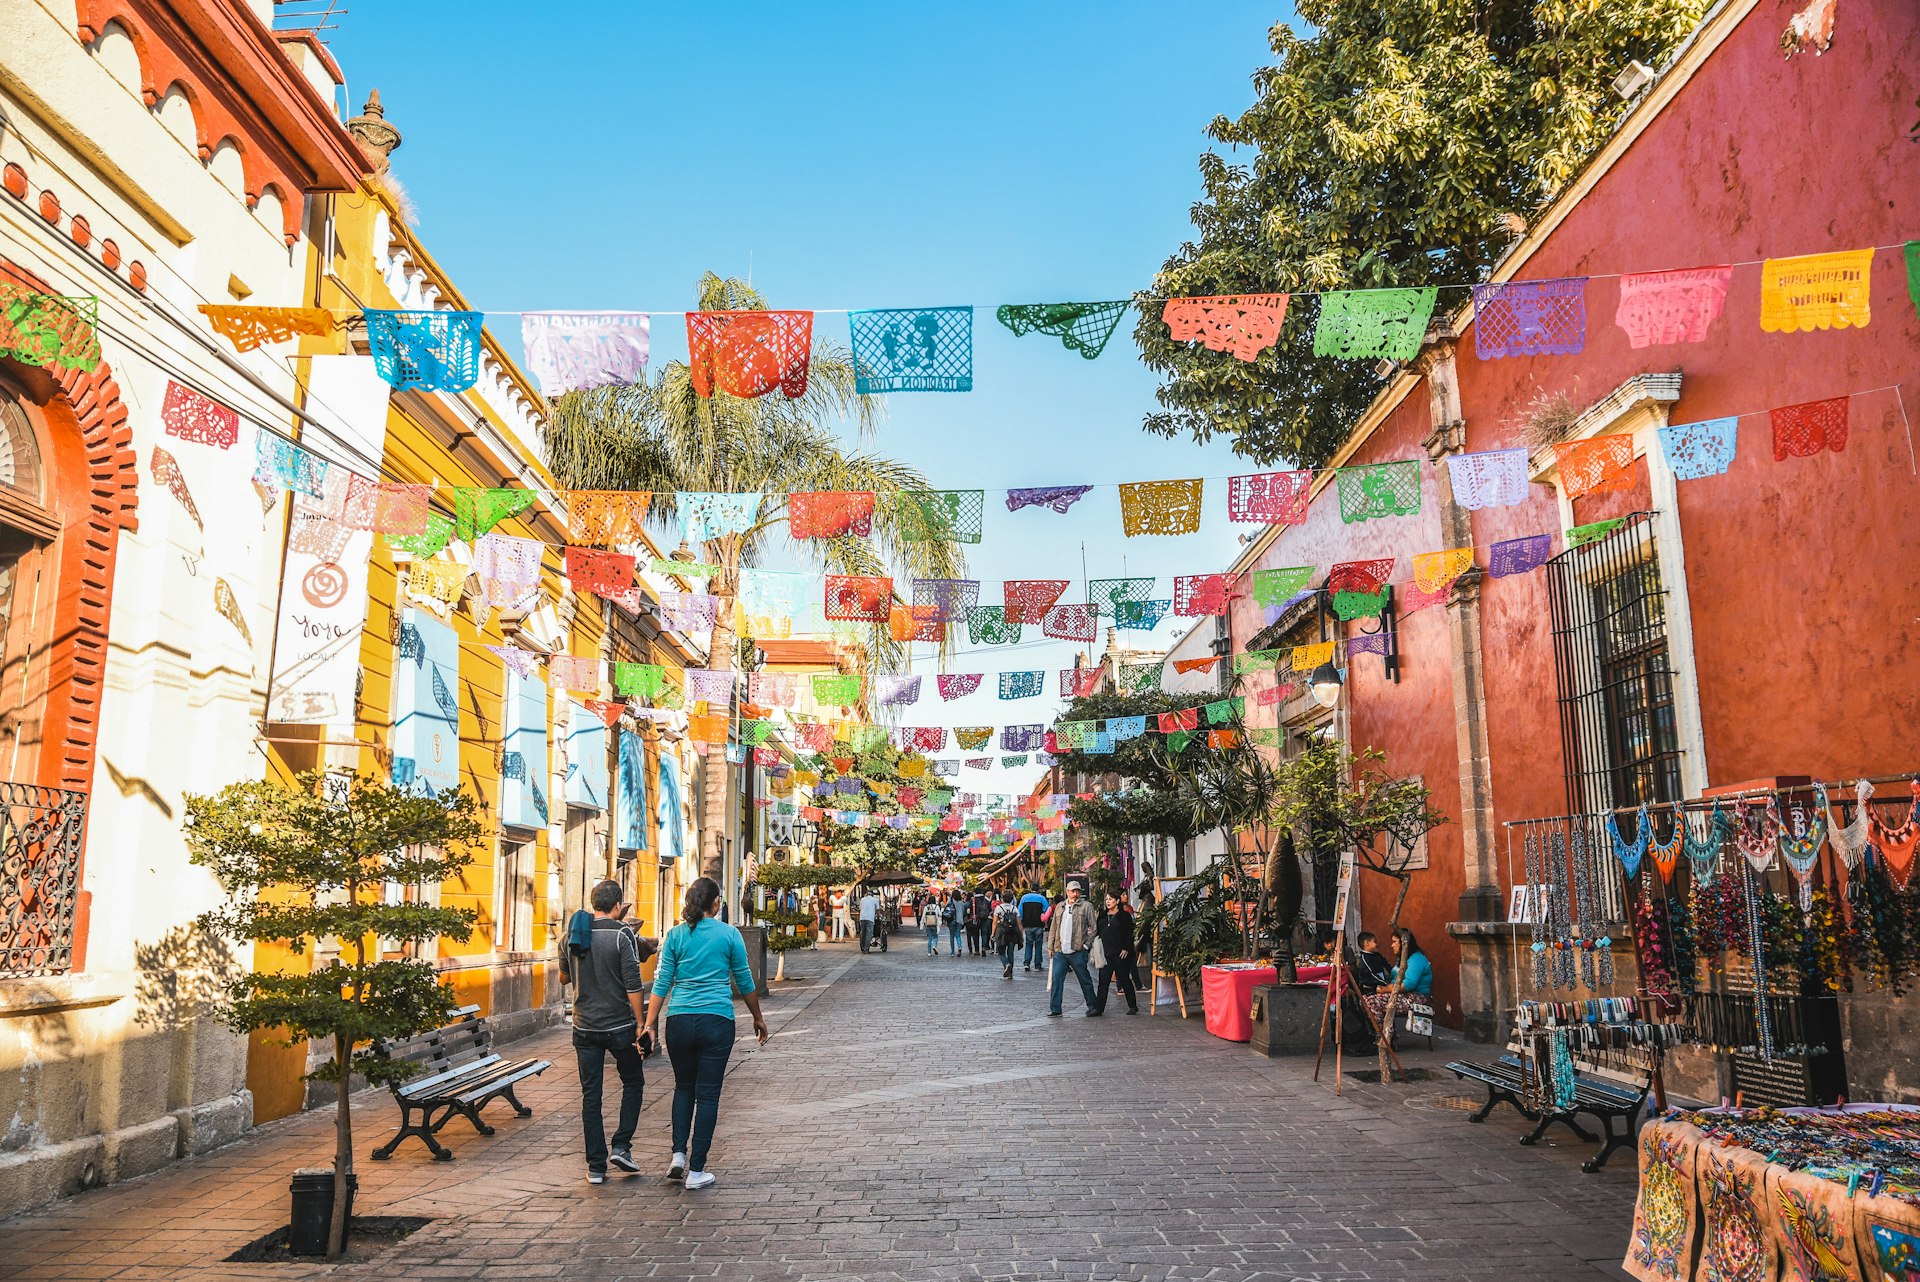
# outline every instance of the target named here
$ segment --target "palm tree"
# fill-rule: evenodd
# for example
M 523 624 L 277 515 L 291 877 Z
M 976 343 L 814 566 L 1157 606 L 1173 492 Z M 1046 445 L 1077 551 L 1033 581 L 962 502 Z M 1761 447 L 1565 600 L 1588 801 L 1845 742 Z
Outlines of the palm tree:
M 894 574 L 896 578 L 963 578 L 966 568 L 963 551 L 952 541 L 926 538 L 926 521 L 897 510 L 900 496 L 933 493 L 921 472 L 877 453 L 847 450 L 831 425 L 850 421 L 857 439 L 870 440 L 885 406 L 882 398 L 857 395 L 852 353 L 833 343 L 815 343 L 805 395 L 790 399 L 778 392 L 754 399 L 696 394 L 688 364 L 671 361 L 642 383 L 567 394 L 556 403 L 544 434 L 549 468 L 569 488 L 652 491 L 649 520 L 665 530 L 675 517 L 675 491 L 764 494 L 753 525 L 743 532 L 704 543 L 702 559 L 721 568 L 707 590 L 721 601 L 710 644 L 710 665 L 732 671 L 737 660 L 734 609 L 742 568 L 759 564 L 784 517 L 790 492 L 871 490 L 877 497 L 872 540 L 856 537 L 804 541 L 799 547 L 825 570 L 838 574 Z M 703 829 L 710 841 L 702 871 L 717 876 L 725 841 L 716 828 L 726 808 L 725 744 L 709 744 L 703 792 Z M 701 311 L 766 310 L 762 295 L 741 281 L 705 273 L 697 287 Z M 868 668 L 886 672 L 898 667 L 901 651 L 883 624 L 868 635 Z

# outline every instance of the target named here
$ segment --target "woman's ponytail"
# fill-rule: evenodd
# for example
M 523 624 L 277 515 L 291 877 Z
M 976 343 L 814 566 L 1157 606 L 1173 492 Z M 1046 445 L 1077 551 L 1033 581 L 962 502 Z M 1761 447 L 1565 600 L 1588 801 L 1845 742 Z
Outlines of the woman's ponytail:
M 716 881 L 708 877 L 700 877 L 690 884 L 684 895 L 681 919 L 692 929 L 708 916 L 721 896 L 721 889 Z

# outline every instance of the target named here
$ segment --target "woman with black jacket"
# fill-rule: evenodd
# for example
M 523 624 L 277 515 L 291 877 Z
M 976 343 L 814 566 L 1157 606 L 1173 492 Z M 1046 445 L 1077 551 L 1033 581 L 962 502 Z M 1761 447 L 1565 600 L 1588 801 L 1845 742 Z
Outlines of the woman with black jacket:
M 1121 993 L 1126 998 L 1129 1015 L 1139 1014 L 1135 981 L 1135 939 L 1134 918 L 1122 894 L 1110 891 L 1105 895 L 1105 908 L 1097 919 L 1096 930 L 1104 955 L 1104 963 L 1100 966 L 1094 1014 L 1104 1013 L 1111 981 L 1117 976 Z

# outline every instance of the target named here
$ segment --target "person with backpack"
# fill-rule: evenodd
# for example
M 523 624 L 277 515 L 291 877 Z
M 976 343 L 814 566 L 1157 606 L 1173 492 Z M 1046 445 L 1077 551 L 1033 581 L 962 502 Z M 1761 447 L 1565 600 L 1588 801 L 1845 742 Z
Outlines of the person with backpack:
M 1040 968 L 1042 963 L 1042 949 L 1046 934 L 1046 916 L 1051 904 L 1036 882 L 1018 901 L 1024 937 L 1023 970 L 1028 971 Z
M 575 913 L 561 958 L 561 981 L 575 986 L 572 1036 L 581 1088 L 583 1133 L 589 1184 L 604 1184 L 609 1165 L 629 1174 L 641 1170 L 630 1151 L 641 1108 L 644 1084 L 643 1059 L 653 1051 L 652 1033 L 642 1031 L 644 992 L 636 934 L 622 921 L 622 891 L 618 881 L 602 880 L 590 891 L 591 914 Z M 610 1144 L 605 1131 L 602 1095 L 606 1056 L 612 1055 L 621 1084 L 619 1119 Z
M 1024 933 L 1019 908 L 1012 893 L 1008 891 L 999 894 L 992 918 L 992 941 L 1003 962 L 1003 979 L 1011 979 L 1015 955 L 1022 945 Z
M 920 914 L 920 924 L 925 931 L 927 956 L 937 956 L 940 924 L 940 910 L 935 900 L 930 896 L 923 901 Z
M 954 891 L 948 891 L 945 896 L 941 911 L 941 919 L 947 929 L 949 940 L 949 957 L 959 956 L 960 941 L 964 931 L 965 906 L 959 893 Z
M 977 889 L 969 894 L 969 914 L 967 926 L 969 953 L 977 956 L 989 951 L 989 935 L 991 920 L 991 907 L 985 893 Z

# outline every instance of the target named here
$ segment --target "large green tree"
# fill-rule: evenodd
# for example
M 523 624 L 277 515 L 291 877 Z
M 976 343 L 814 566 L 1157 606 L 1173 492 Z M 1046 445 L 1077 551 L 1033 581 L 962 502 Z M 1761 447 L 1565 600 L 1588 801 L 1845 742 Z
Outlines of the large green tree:
M 882 399 L 856 394 L 854 362 L 845 347 L 815 342 L 805 395 L 792 399 L 777 391 L 754 399 L 696 393 L 689 364 L 668 361 L 643 383 L 571 393 L 557 401 L 544 433 L 548 465 L 569 488 L 651 491 L 650 519 L 663 531 L 678 528 L 674 492 L 758 493 L 764 496 L 750 528 L 694 547 L 700 561 L 720 568 L 705 590 L 721 600 L 710 644 L 710 666 L 730 670 L 736 665 L 735 604 L 742 568 L 759 565 L 784 531 L 788 493 L 815 491 L 870 491 L 877 496 L 871 539 L 855 537 L 803 541 L 797 551 L 835 574 L 893 574 L 897 579 L 964 577 L 965 556 L 951 539 L 931 537 L 924 508 L 899 499 L 933 492 L 921 472 L 877 453 L 847 448 L 837 429 L 850 424 L 857 439 L 869 439 L 883 409 Z M 725 744 L 708 744 L 701 816 L 707 875 L 718 877 L 723 841 L 710 831 L 726 811 Z M 707 273 L 698 284 L 698 306 L 702 311 L 766 310 L 763 297 L 743 282 Z M 899 650 L 883 624 L 866 635 L 869 664 L 881 672 L 896 667 Z
M 1304 35 L 1281 22 L 1269 32 L 1276 63 L 1253 74 L 1257 102 L 1237 118 L 1217 117 L 1206 129 L 1212 141 L 1249 153 L 1245 162 L 1210 151 L 1200 158 L 1203 195 L 1191 212 L 1197 235 L 1169 258 L 1153 284 L 1158 297 L 1464 284 L 1480 280 L 1525 224 L 1579 169 L 1609 134 L 1623 106 L 1610 84 L 1631 59 L 1657 65 L 1696 27 L 1706 0 L 1299 0 Z M 1160 409 L 1146 419 L 1146 430 L 1169 438 L 1227 436 L 1250 459 L 1318 467 L 1332 455 L 1380 386 L 1371 361 L 1319 359 L 1311 354 L 1318 299 L 1295 297 L 1280 342 L 1253 362 L 1170 339 L 1157 302 L 1145 301 L 1135 334 L 1147 363 L 1161 373 Z M 1439 307 L 1458 306 L 1465 294 L 1443 290 Z

